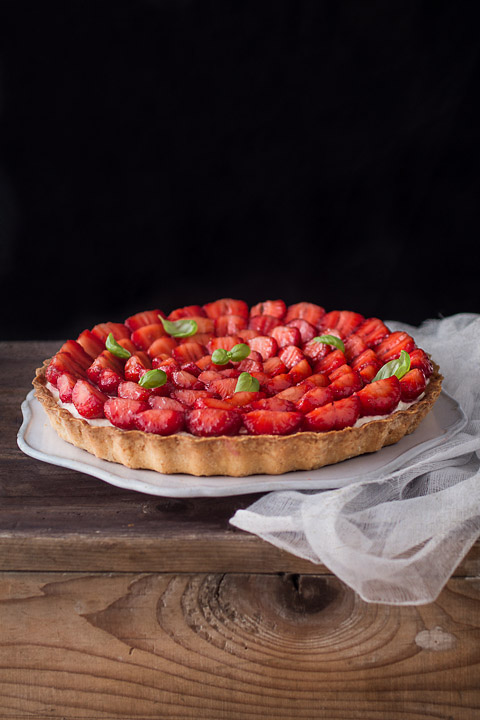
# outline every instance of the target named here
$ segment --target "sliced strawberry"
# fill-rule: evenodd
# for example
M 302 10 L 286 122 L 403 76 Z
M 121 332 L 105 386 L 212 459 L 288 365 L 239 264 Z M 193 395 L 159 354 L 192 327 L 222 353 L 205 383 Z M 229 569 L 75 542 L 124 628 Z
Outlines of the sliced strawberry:
M 194 408 L 211 408 L 227 410 L 231 410 L 232 406 L 230 402 L 216 397 L 201 397 L 196 399 L 193 405 Z
M 305 415 L 304 420 L 304 429 L 319 432 L 327 432 L 333 430 L 341 430 L 354 425 L 360 414 L 360 402 L 357 395 L 350 396 L 316 408 Z
M 194 408 L 186 412 L 186 426 L 189 432 L 197 436 L 208 437 L 226 435 L 236 435 L 242 424 L 242 415 L 235 409 L 228 410 L 213 408 Z
M 400 356 L 401 351 L 403 350 L 409 353 L 415 349 L 416 345 L 412 337 L 407 333 L 403 331 L 395 331 L 386 336 L 375 348 L 375 353 L 382 363 L 385 363 Z
M 279 374 L 287 372 L 287 368 L 280 358 L 276 355 L 275 357 L 269 358 L 263 363 L 263 372 L 272 377 Z
M 339 349 L 335 349 L 327 354 L 325 357 L 315 363 L 314 368 L 315 372 L 324 373 L 329 375 L 338 367 L 347 363 L 346 358 L 344 353 Z
M 124 361 L 115 356 L 107 350 L 104 350 L 92 363 L 87 370 L 88 379 L 92 382 L 98 384 L 100 377 L 104 370 L 109 369 L 118 375 L 123 380 L 124 368 Z
M 255 337 L 260 334 L 255 330 L 247 328 L 248 329 L 240 330 L 237 334 L 240 339 L 240 342 L 243 342 L 248 344 L 248 342 L 251 338 Z
M 401 388 L 399 379 L 395 376 L 387 377 L 370 383 L 364 386 L 357 394 L 361 404 L 361 415 L 365 416 L 390 414 L 396 407 L 401 397 Z
M 315 372 L 308 377 L 304 384 L 310 388 L 314 386 L 323 387 L 327 386 L 330 382 L 327 374 L 325 373 Z
M 301 302 L 289 306 L 286 315 L 284 319 L 285 323 L 298 318 L 306 320 L 312 326 L 317 327 L 322 318 L 325 313 L 325 309 L 322 307 L 313 303 L 305 302 Z
M 105 348 L 105 342 L 101 340 L 89 330 L 87 329 L 82 331 L 78 337 L 77 341 L 83 348 L 88 355 L 94 360 Z
M 162 369 L 166 373 L 169 380 L 171 380 L 173 373 L 174 372 L 181 369 L 178 363 L 171 356 L 163 360 L 160 356 L 152 359 L 151 363 L 151 367 L 155 369 Z M 136 354 L 140 356 L 140 353 Z
M 124 323 L 128 330 L 132 333 L 141 327 L 159 322 L 159 315 L 165 317 L 164 313 L 158 309 L 153 309 L 151 310 L 145 311 L 137 313 L 127 318 Z
M 180 411 L 171 409 L 148 409 L 136 414 L 134 418 L 135 427 L 142 431 L 164 436 L 171 435 L 182 430 L 184 426 L 184 410 Z
M 262 399 L 266 397 L 265 393 L 261 391 L 240 391 L 235 393 L 230 397 L 227 398 L 226 401 L 231 407 L 243 408 L 250 404 L 254 402 Z
M 138 349 L 145 351 L 147 351 L 154 341 L 159 338 L 168 336 L 161 323 L 152 323 L 154 324 L 145 325 L 134 331 L 131 335 L 131 340 Z
M 113 395 L 117 394 L 118 386 L 123 380 L 123 375 L 116 372 L 110 368 L 104 368 L 100 373 L 96 383 L 99 389 L 104 393 L 108 395 Z
M 80 379 L 75 382 L 72 392 L 72 401 L 78 413 L 83 417 L 90 419 L 104 417 L 104 404 L 107 400 L 107 396 L 91 383 L 88 380 Z
M 279 348 L 285 347 L 291 345 L 295 345 L 300 346 L 302 339 L 299 328 L 294 326 L 279 325 L 274 327 L 270 334 L 277 342 Z
M 275 397 L 281 400 L 287 400 L 295 404 L 296 404 L 300 399 L 310 388 L 306 386 L 308 379 L 305 383 L 301 383 L 297 385 L 294 385 L 278 392 Z
M 415 368 L 419 368 L 427 379 L 433 374 L 434 368 L 433 364 L 430 358 L 424 350 L 420 348 L 417 348 L 410 352 L 410 365 L 411 369 Z
M 198 366 L 201 371 L 209 369 L 212 364 L 211 355 L 207 354 L 203 356 L 203 357 L 196 361 L 196 365 Z
M 335 398 L 332 390 L 328 387 L 314 387 L 306 392 L 295 404 L 295 408 L 299 411 L 305 414 L 317 407 L 319 407 L 328 403 L 332 403 Z
M 188 319 L 194 320 L 197 326 L 197 330 L 194 336 L 186 337 L 187 341 L 194 339 L 196 340 L 198 334 L 206 334 L 213 335 L 215 332 L 215 324 L 214 319 L 204 316 L 194 316 Z
M 299 347 L 291 345 L 293 346 L 287 346 L 283 348 L 278 352 L 278 356 L 288 370 L 306 357 L 302 350 Z
M 124 376 L 126 380 L 137 382 L 147 370 L 152 369 L 152 363 L 147 354 L 138 350 L 136 354 L 131 356 L 126 362 L 124 368 Z
M 293 382 L 294 385 L 304 380 L 309 377 L 312 373 L 312 369 L 309 363 L 306 358 L 304 358 L 290 369 L 288 373 L 289 376 Z
M 186 318 L 205 317 L 206 315 L 204 309 L 199 305 L 191 305 L 175 309 L 168 316 L 168 320 L 172 321 L 176 321 L 180 319 Z
M 63 373 L 68 372 L 76 378 L 87 378 L 87 371 L 75 362 L 75 361 L 70 354 L 62 352 L 57 352 L 51 360 L 46 370 L 46 380 L 56 387 L 58 378 Z
M 355 333 L 352 333 L 349 337 L 345 339 L 344 343 L 345 349 L 345 355 L 349 363 L 358 356 L 369 348 L 365 341 L 361 337 Z
M 177 341 L 175 338 L 168 336 L 162 336 L 153 341 L 151 345 L 148 348 L 147 352 L 150 358 L 156 357 L 162 354 L 171 355 L 173 350 L 177 347 Z M 137 352 L 135 345 L 132 354 Z
M 251 409 L 254 410 L 261 410 L 260 409 L 276 411 L 287 411 L 291 412 L 297 410 L 294 402 L 280 397 L 277 395 L 257 400 L 251 403 Z
M 268 335 L 260 335 L 251 339 L 248 343 L 251 349 L 259 353 L 264 361 L 276 355 L 278 350 L 278 345 L 276 340 L 272 337 Z M 262 315 L 257 317 L 263 317 Z
M 195 341 L 189 341 L 191 342 L 186 342 L 173 348 L 171 355 L 179 364 L 190 362 L 195 362 L 204 356 L 206 352 L 206 347 Z
M 269 379 L 264 383 L 262 387 L 264 388 L 268 395 L 274 395 L 285 390 L 295 384 L 295 380 L 287 373 L 284 374 L 279 374 Z
M 282 322 L 279 318 L 273 316 L 267 315 L 256 315 L 249 318 L 248 324 L 248 328 L 253 330 L 257 332 L 262 335 L 269 335 L 275 327 L 281 326 Z
M 266 410 L 262 409 L 260 410 L 254 410 L 245 414 L 243 417 L 244 424 L 250 434 L 257 435 L 287 435 L 296 432 L 300 427 L 303 417 L 301 413 L 292 411 L 286 411 Z
M 108 322 L 104 323 L 99 323 L 92 328 L 92 333 L 98 337 L 104 344 L 108 336 L 111 332 L 117 341 L 123 338 L 130 338 L 130 333 L 127 327 L 123 323 Z
M 222 379 L 222 376 L 218 370 L 209 369 L 201 372 L 197 378 L 202 382 L 208 387 L 213 381 Z
M 183 405 L 187 407 L 192 407 L 198 398 L 203 397 L 211 397 L 212 393 L 206 389 L 202 390 L 192 389 L 176 389 L 171 392 L 171 398 L 179 401 Z
M 332 351 L 332 346 L 322 342 L 319 342 L 313 339 L 303 345 L 302 348 L 304 355 L 312 361 L 316 363 L 327 355 Z
M 188 342 L 195 341 L 207 348 L 209 342 L 213 338 L 213 333 L 205 333 L 197 332 L 193 336 L 182 338 L 178 338 L 177 341 L 178 345 Z
M 204 384 L 198 380 L 196 376 L 192 374 L 185 370 L 174 370 L 172 374 L 171 379 L 175 387 L 180 389 L 197 390 L 204 389 Z
M 111 423 L 115 426 L 125 430 L 135 429 L 136 426 L 135 421 L 137 414 L 149 409 L 148 404 L 139 400 L 115 397 L 107 399 L 104 405 L 104 411 L 105 415 Z
M 240 337 L 233 335 L 232 336 L 212 337 L 207 346 L 208 353 L 213 354 L 214 351 L 221 348 L 229 352 L 236 344 L 240 344 L 242 341 Z
M 241 361 L 236 365 L 235 364 L 236 369 L 240 372 L 247 372 L 251 374 L 253 372 L 264 372 L 264 363 L 260 360 L 261 361 L 251 359 L 248 357 Z
M 60 348 L 59 352 L 66 352 L 73 358 L 76 363 L 86 370 L 90 366 L 92 362 L 91 356 L 87 353 L 79 342 L 74 340 L 67 340 Z
M 382 364 L 378 359 L 373 349 L 366 347 L 368 348 L 355 357 L 350 366 L 357 371 L 365 382 L 371 382 L 376 375 Z
M 198 377 L 201 373 L 200 369 L 196 363 L 192 361 L 184 363 L 180 366 L 181 371 L 182 370 L 188 372 L 198 378 Z
M 230 298 L 224 298 L 205 304 L 203 308 L 207 316 L 213 319 L 225 315 L 238 315 L 247 318 L 249 317 L 249 309 L 247 303 L 242 300 L 238 300 Z
M 359 373 L 347 364 L 339 367 L 329 376 L 331 381 L 328 387 L 333 392 L 335 400 L 350 396 L 351 395 L 359 390 L 363 387 L 363 382 Z
M 74 387 L 77 380 L 74 376 L 67 372 L 66 372 L 59 375 L 57 381 L 57 389 L 59 392 L 59 398 L 61 402 L 68 403 L 72 403 L 72 392 Z
M 415 400 L 425 391 L 426 385 L 426 379 L 421 369 L 417 368 L 412 368 L 400 379 L 401 395 L 401 400 L 405 402 L 411 402 Z
M 300 333 L 301 337 L 301 341 L 303 344 L 307 343 L 311 340 L 318 334 L 317 330 L 314 325 L 313 325 L 304 319 L 299 318 L 291 320 L 287 323 L 287 327 L 294 327 L 298 329 Z
M 368 347 L 374 347 L 390 332 L 387 326 L 378 318 L 367 318 L 355 331 L 356 336 L 357 335 L 366 343 Z
M 248 324 L 247 317 L 236 315 L 226 315 L 215 318 L 214 325 L 214 332 L 216 336 L 236 335 L 241 331 L 247 329 Z
M 226 378 L 222 377 L 221 379 L 215 380 L 209 383 L 208 389 L 218 395 L 223 399 L 230 397 L 234 394 L 237 383 L 237 378 Z
M 182 411 L 186 408 L 181 402 L 171 397 L 154 395 L 155 394 L 151 394 L 148 399 L 148 403 L 151 408 L 156 409 L 166 409 L 173 410 Z
M 137 383 L 130 381 L 124 381 L 119 384 L 117 391 L 118 397 L 130 399 L 139 400 L 144 402 L 148 402 L 152 394 L 151 389 L 144 388 Z
M 320 330 L 327 329 L 337 331 L 333 334 L 338 334 L 342 339 L 347 337 L 354 332 L 357 327 L 365 320 L 364 316 L 359 313 L 347 310 L 340 311 L 336 310 L 325 314 L 322 319 L 319 328 Z
M 287 310 L 285 302 L 280 299 L 278 300 L 268 300 L 254 305 L 250 310 L 250 316 L 253 317 L 260 315 L 268 315 L 281 320 L 285 315 Z
M 137 348 L 135 346 L 129 338 L 121 338 L 121 339 L 117 341 L 119 345 L 125 349 L 132 354 L 136 353 L 137 352 Z

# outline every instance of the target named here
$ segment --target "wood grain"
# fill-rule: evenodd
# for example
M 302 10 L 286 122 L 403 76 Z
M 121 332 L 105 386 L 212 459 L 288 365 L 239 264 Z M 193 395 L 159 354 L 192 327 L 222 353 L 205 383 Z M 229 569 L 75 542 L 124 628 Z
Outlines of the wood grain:
M 86 575 L 9 573 L 1 575 L 0 718 L 128 719 L 207 718 L 211 720 L 285 718 L 360 720 L 474 720 L 480 716 L 480 617 L 478 611 L 480 585 L 465 579 L 452 579 L 437 603 L 417 608 L 389 608 L 366 604 L 334 577 L 297 575 L 205 574 Z

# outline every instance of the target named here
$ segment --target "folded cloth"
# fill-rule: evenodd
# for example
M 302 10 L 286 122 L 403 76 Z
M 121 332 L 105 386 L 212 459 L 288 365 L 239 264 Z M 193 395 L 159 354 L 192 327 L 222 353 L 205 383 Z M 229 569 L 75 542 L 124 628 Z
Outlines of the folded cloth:
M 336 490 L 322 491 L 278 491 L 265 495 L 247 509 L 237 511 L 230 521 L 235 526 L 252 533 L 293 554 L 324 565 L 368 602 L 396 605 L 419 605 L 434 601 L 459 563 L 480 535 L 480 314 L 462 313 L 447 318 L 428 320 L 418 328 L 391 321 L 387 323 L 391 330 L 404 329 L 412 335 L 419 346 L 426 350 L 440 367 L 444 379 L 443 387 L 460 405 L 468 419 L 466 425 L 455 435 L 436 447 L 427 449 L 395 471 L 370 481 L 358 481 Z

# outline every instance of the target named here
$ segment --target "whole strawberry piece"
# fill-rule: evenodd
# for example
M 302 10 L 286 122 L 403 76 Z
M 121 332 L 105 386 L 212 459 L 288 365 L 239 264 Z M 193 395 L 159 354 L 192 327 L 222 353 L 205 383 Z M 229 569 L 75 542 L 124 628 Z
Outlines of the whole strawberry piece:
M 104 405 L 104 414 L 114 426 L 127 430 L 136 428 L 135 419 L 137 414 L 141 412 L 149 409 L 149 405 L 139 400 L 115 397 L 107 399 Z
M 240 414 L 237 410 L 227 410 L 215 408 L 194 408 L 186 412 L 186 427 L 188 431 L 194 435 L 199 436 L 208 437 L 226 435 L 236 435 L 242 424 L 242 418 Z
M 267 434 L 268 435 L 287 435 L 296 432 L 300 427 L 303 418 L 302 413 L 294 411 L 282 411 L 259 409 L 246 413 L 243 417 L 244 424 L 250 434 L 257 435 Z
M 170 409 L 151 409 L 140 412 L 134 416 L 135 427 L 140 430 L 164 436 L 173 434 L 182 430 L 184 426 L 184 412 Z
M 376 415 L 385 415 L 390 413 L 396 408 L 401 397 L 401 388 L 399 379 L 395 375 L 390 377 L 371 382 L 358 391 L 357 396 L 359 398 L 361 406 L 361 415 L 365 416 Z
M 87 380 L 79 379 L 75 384 L 72 391 L 72 401 L 78 413 L 83 417 L 90 419 L 104 417 L 104 405 L 107 400 L 107 396 L 91 383 Z

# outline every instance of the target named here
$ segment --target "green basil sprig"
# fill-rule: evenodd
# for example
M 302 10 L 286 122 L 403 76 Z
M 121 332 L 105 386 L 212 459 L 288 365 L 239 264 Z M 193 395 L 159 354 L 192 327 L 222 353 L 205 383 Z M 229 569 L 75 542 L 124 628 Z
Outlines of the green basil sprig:
M 242 372 L 238 377 L 236 386 L 234 392 L 241 392 L 245 391 L 250 392 L 254 392 L 259 391 L 260 385 L 258 379 L 254 377 L 247 372 Z
M 105 345 L 107 350 L 117 357 L 123 359 L 128 359 L 131 355 L 130 351 L 123 347 L 117 342 L 112 333 L 108 334 Z
M 159 317 L 167 334 L 175 338 L 180 338 L 189 337 L 197 333 L 198 327 L 197 322 L 191 318 L 185 318 L 175 321 L 171 321 L 164 319 L 160 314 Z
M 410 356 L 406 351 L 402 350 L 399 357 L 384 364 L 377 373 L 372 382 L 390 377 L 396 375 L 400 380 L 410 369 Z
M 332 335 L 323 335 L 312 338 L 316 342 L 320 342 L 325 344 L 332 345 L 343 352 L 345 352 L 345 348 L 344 344 L 342 340 L 336 336 Z
M 212 354 L 212 362 L 217 365 L 222 365 L 228 363 L 229 361 L 238 362 L 246 358 L 250 354 L 251 348 L 246 344 L 241 343 L 234 345 L 230 351 L 220 348 L 216 349 Z
M 167 375 L 164 371 L 159 368 L 148 371 L 142 375 L 138 382 L 141 387 L 148 389 L 152 389 L 163 386 L 167 380 Z

